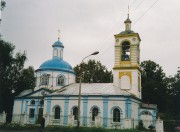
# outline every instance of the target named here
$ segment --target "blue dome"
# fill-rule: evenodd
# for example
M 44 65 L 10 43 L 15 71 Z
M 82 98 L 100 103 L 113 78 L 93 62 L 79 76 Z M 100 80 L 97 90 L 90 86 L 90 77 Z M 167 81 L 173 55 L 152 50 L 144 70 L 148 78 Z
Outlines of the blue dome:
M 59 41 L 57 41 L 51 46 L 54 47 L 60 47 L 64 48 L 64 47 L 61 41 L 57 40 Z
M 40 65 L 39 69 L 36 70 L 38 71 L 47 70 L 62 71 L 66 72 L 73 73 L 75 74 L 70 64 L 63 60 L 57 57 L 58 58 L 54 58 L 50 60 L 46 61 Z

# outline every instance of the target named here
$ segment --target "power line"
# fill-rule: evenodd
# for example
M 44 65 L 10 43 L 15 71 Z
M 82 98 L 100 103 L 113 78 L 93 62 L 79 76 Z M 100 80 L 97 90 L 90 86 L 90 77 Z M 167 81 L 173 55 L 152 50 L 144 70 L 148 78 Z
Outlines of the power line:
M 128 5 L 133 6 L 136 2 L 136 0 L 132 0 L 132 3 Z
M 141 0 L 139 4 L 135 7 L 135 11 L 144 1 L 145 0 Z
M 117 30 L 116 26 L 115 26 L 110 30 L 111 33 L 107 38 L 107 39 L 105 39 L 105 41 L 102 42 L 101 46 L 98 48 L 99 45 L 98 46 L 97 45 L 95 49 L 102 49 L 106 43 L 109 41 L 110 38 L 111 38 L 111 34 L 113 34 L 115 30 Z M 134 0 L 134 1 L 132 0 L 132 4 L 129 4 L 130 6 L 133 6 L 135 3 L 136 0 Z M 120 21 L 121 20 L 124 19 L 125 16 L 123 15 L 123 17 L 120 20 L 118 20 L 118 24 Z M 121 24 L 119 28 L 122 27 L 123 24 Z M 122 14 L 124 14 L 125 13 L 125 11 L 122 12 Z M 117 25 L 117 24 L 114 24 Z M 107 50 L 107 49 L 104 49 Z M 112 33 L 113 32 L 113 33 Z M 104 43 L 105 43 L 105 44 Z
M 152 7 L 160 0 L 156 0 L 144 13 L 144 14 L 139 17 L 134 23 L 133 25 L 134 25 L 147 13 L 149 12 L 147 11 L 151 11 L 149 10 L 153 8 Z

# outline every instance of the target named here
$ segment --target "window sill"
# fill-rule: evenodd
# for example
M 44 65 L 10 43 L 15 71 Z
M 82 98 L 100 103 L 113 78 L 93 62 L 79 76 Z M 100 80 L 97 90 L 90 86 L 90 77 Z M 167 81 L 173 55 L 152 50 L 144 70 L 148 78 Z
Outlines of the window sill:
M 60 123 L 61 121 L 61 119 L 53 119 L 52 122 L 55 123 Z
M 33 117 L 29 117 L 29 119 L 33 120 L 35 118 Z
M 60 121 L 62 119 L 51 119 L 54 121 Z
M 117 126 L 122 124 L 119 122 L 111 122 L 112 125 Z

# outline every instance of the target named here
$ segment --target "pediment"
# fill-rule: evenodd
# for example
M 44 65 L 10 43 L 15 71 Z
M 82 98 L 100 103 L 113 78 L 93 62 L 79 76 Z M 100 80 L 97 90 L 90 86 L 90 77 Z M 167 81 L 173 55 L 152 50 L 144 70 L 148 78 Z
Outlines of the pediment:
M 30 92 L 32 93 L 25 94 L 21 96 L 21 94 L 15 97 L 16 98 L 36 98 L 45 96 L 52 93 L 52 91 L 48 89 L 44 88 L 42 88 L 35 91 Z

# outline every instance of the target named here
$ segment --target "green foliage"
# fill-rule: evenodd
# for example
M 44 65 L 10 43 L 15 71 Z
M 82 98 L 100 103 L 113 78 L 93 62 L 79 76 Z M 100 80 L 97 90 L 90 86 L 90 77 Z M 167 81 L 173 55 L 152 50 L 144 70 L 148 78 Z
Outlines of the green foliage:
M 4 123 L 6 124 L 1 124 L 0 126 L 0 130 L 32 130 L 30 131 L 34 130 L 38 130 L 40 127 L 41 126 L 33 125 L 22 126 L 18 123 Z
M 171 120 L 165 120 L 163 121 L 164 129 L 164 130 L 173 132 L 174 131 L 176 126 L 176 122 Z
M 82 82 L 87 83 L 108 83 L 112 82 L 112 71 L 108 71 L 106 67 L 102 65 L 99 61 L 91 60 L 90 60 L 86 63 L 84 63 L 84 62 L 79 65 L 78 64 L 75 68 L 74 66 L 74 70 L 76 73 L 76 82 L 79 82 L 80 74 L 82 74 Z
M 0 39 L 0 114 L 3 110 L 4 111 L 7 113 L 8 113 L 7 118 L 10 119 L 9 115 L 10 116 L 11 115 L 13 106 L 13 98 L 21 92 L 26 89 L 33 89 L 35 85 L 34 71 L 33 67 L 29 67 L 26 69 L 24 69 L 24 64 L 27 59 L 26 54 L 25 52 L 21 53 L 21 52 L 16 53 L 15 56 L 13 56 L 15 47 L 13 44 L 3 41 L 5 40 Z
M 150 60 L 146 61 L 144 61 L 141 63 L 142 81 L 142 98 L 143 102 L 147 103 L 156 104 L 158 105 L 158 110 L 161 112 L 166 112 L 167 104 L 167 95 L 168 97 L 166 90 L 167 92 L 167 84 L 165 80 L 166 77 L 165 74 L 160 66 L 154 62 Z
M 18 80 L 17 89 L 15 89 L 15 93 L 13 94 L 17 95 L 22 91 L 25 89 L 33 89 L 35 86 L 35 81 L 34 72 L 34 68 L 31 66 L 29 66 L 29 67 L 22 70 Z
M 145 128 L 144 128 L 142 120 L 141 119 L 138 123 L 137 129 L 140 130 L 145 130 Z
M 54 131 L 58 132 L 56 131 L 65 132 L 140 132 L 140 130 L 128 129 L 107 129 L 103 128 L 89 127 L 83 127 L 77 128 L 77 127 L 61 126 L 47 126 L 45 129 L 45 131 Z M 3 130 L 32 130 L 36 131 L 40 129 L 40 126 L 35 125 L 21 126 L 17 124 L 8 124 L 6 125 L 0 125 L 0 129 Z
M 180 119 L 180 104 L 179 106 L 180 102 L 180 72 L 179 70 L 175 76 L 170 78 L 171 82 L 170 80 L 170 84 L 168 90 L 168 91 L 171 99 L 174 103 L 175 104 L 170 107 L 174 108 L 174 111 L 177 116 L 177 119 Z
M 157 104 L 159 113 L 160 113 L 159 116 L 163 119 L 179 119 L 180 117 L 180 104 L 179 106 L 180 100 L 180 71 L 178 71 L 176 75 L 173 77 L 166 77 L 164 72 L 163 71 L 161 66 L 150 60 L 146 61 L 143 61 L 141 64 L 142 80 L 142 100 L 144 103 Z
M 5 1 L 1 1 L 0 5 L 1 3 L 1 7 L 0 10 L 1 10 L 5 9 L 3 8 L 7 6 L 6 5 Z

